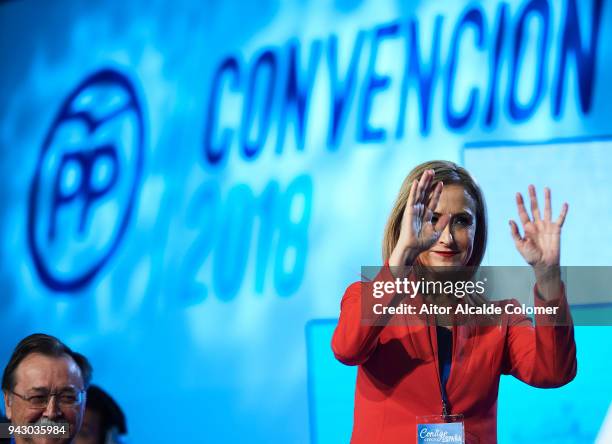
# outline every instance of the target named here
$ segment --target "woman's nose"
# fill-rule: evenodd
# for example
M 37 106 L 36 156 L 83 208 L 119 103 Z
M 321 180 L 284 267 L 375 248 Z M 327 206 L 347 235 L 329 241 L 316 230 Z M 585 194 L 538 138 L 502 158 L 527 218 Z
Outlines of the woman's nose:
M 444 229 L 440 237 L 439 241 L 448 245 L 452 245 L 454 241 L 451 227 L 452 225 L 450 220 L 449 222 Z

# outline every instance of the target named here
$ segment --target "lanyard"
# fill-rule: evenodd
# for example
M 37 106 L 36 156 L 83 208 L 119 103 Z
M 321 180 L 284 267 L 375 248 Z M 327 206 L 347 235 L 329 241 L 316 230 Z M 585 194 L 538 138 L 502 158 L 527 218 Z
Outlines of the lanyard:
M 450 369 L 452 366 L 452 346 L 453 342 L 452 329 L 450 338 L 443 336 L 449 333 L 440 329 L 444 328 L 436 326 L 436 340 L 438 351 L 435 356 L 438 382 L 439 382 L 442 404 L 442 415 L 445 416 L 449 415 L 448 408 L 448 397 L 446 389 L 446 384 L 450 375 Z M 445 347 L 444 352 L 449 351 L 447 346 L 450 339 L 450 357 L 448 353 L 441 353 L 442 347 L 441 347 L 443 341 L 444 343 Z M 443 369 L 440 357 L 442 354 L 446 365 L 445 365 Z M 441 334 L 437 332 L 441 330 Z M 433 343 L 432 345 L 432 352 L 433 350 Z

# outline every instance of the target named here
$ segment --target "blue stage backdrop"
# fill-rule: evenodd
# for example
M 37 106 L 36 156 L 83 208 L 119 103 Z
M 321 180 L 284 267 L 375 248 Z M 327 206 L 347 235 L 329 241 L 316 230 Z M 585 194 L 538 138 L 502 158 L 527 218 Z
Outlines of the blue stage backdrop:
M 488 265 L 521 263 L 511 242 L 506 220 L 514 216 L 513 192 L 526 190 L 528 184 L 551 185 L 556 210 L 564 199 L 571 204 L 561 256 L 566 265 L 612 265 L 610 160 L 612 100 L 612 4 L 605 0 L 429 1 L 118 1 L 1 1 L 0 6 L 0 242 L 1 324 L 0 359 L 4 364 L 17 341 L 31 332 L 53 333 L 92 359 L 96 382 L 109 391 L 126 410 L 132 443 L 195 442 L 347 442 L 350 435 L 354 370 L 333 361 L 329 341 L 345 286 L 358 279 L 361 265 L 379 264 L 383 226 L 402 179 L 415 164 L 435 158 L 460 162 L 472 171 L 484 187 L 491 217 Z M 603 438 L 612 389 L 599 381 L 612 358 L 600 348 L 612 340 L 610 328 L 578 329 L 579 373 L 575 382 L 557 392 L 539 391 L 505 380 L 500 397 L 500 442 L 589 443 Z

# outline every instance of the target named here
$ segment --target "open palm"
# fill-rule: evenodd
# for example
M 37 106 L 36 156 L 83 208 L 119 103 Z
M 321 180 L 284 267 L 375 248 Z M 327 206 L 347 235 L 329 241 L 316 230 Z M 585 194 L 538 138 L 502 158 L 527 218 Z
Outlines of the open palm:
M 450 215 L 442 215 L 435 222 L 433 219 L 433 214 L 438 204 L 443 186 L 442 182 L 438 182 L 435 186 L 431 187 L 434 175 L 434 170 L 426 170 L 418 181 L 414 180 L 411 187 L 402 218 L 399 241 L 398 242 L 417 252 L 422 252 L 430 248 L 438 239 L 450 219 Z
M 544 189 L 545 202 L 544 217 L 541 217 L 537 199 L 535 187 L 530 184 L 529 191 L 532 217 L 531 219 L 525 208 L 523 197 L 520 193 L 516 193 L 516 203 L 524 234 L 521 236 L 517 224 L 514 220 L 510 221 L 511 234 L 517 249 L 524 259 L 531 265 L 535 267 L 543 267 L 558 266 L 560 262 L 560 239 L 561 229 L 568 211 L 568 204 L 564 202 L 560 214 L 556 220 L 552 221 L 551 198 L 551 192 L 549 188 Z

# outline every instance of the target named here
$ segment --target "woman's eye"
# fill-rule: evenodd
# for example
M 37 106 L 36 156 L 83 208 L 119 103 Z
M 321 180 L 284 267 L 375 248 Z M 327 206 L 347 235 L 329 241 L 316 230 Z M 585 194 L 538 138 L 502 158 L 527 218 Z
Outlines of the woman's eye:
M 433 215 L 431 221 L 431 222 L 434 226 L 438 221 L 439 220 L 439 216 L 435 215 Z
M 456 223 L 463 226 L 470 226 L 471 224 L 471 219 L 467 217 L 463 216 L 462 216 L 455 218 L 455 223 Z

